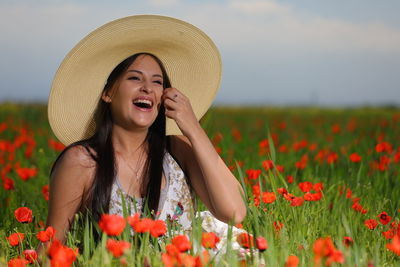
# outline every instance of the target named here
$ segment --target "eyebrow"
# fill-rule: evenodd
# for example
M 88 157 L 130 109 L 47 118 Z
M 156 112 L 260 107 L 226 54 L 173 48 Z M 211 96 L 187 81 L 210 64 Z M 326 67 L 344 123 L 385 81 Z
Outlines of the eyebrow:
M 129 70 L 126 72 L 135 72 L 140 74 L 143 75 L 143 72 L 142 72 L 138 70 Z M 158 77 L 163 78 L 163 76 L 159 74 L 155 74 L 151 77 Z

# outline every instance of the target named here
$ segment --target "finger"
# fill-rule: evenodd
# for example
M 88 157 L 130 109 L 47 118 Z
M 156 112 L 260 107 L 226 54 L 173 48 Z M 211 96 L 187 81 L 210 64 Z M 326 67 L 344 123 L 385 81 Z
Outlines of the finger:
M 163 94 L 165 95 L 167 94 L 176 93 L 179 91 L 175 88 L 171 87 L 170 88 L 166 88 L 163 90 Z
M 166 100 L 165 98 L 164 105 L 167 110 L 174 110 L 179 106 L 178 103 L 171 99 L 167 98 Z
M 178 89 L 174 88 L 168 88 L 163 91 L 163 99 L 168 98 L 172 99 L 173 100 L 178 99 L 176 98 L 186 99 L 186 96 L 181 92 Z
M 170 90 L 165 92 L 164 92 L 162 96 L 163 100 L 169 99 L 174 100 L 178 97 L 178 92 L 174 90 Z

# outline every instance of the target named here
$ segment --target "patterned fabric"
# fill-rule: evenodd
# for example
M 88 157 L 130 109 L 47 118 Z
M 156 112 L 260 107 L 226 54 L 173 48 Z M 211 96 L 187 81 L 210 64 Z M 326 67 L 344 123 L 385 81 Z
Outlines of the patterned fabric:
M 229 225 L 217 219 L 208 211 L 194 212 L 191 192 L 187 183 L 186 178 L 184 173 L 178 164 L 170 154 L 166 152 L 163 163 L 163 169 L 166 180 L 166 185 L 160 194 L 160 198 L 158 212 L 158 219 L 173 222 L 180 224 L 184 233 L 188 233 L 192 227 L 191 225 L 193 216 L 202 220 L 202 227 L 205 232 L 213 232 L 220 237 L 220 241 L 217 246 L 216 252 L 220 251 L 224 252 L 228 241 L 228 231 Z M 130 214 L 141 210 L 143 200 L 130 197 L 126 192 L 124 192 L 117 179 L 112 188 L 110 207 L 110 214 L 118 214 L 123 216 L 122 199 L 126 204 L 127 208 L 130 209 Z M 251 251 L 242 249 L 236 241 L 237 236 L 246 231 L 232 226 L 232 248 L 237 250 L 243 257 Z
M 166 184 L 160 195 L 160 199 L 158 209 L 158 218 L 164 221 L 168 219 L 174 221 L 182 226 L 185 231 L 190 230 L 191 228 L 192 214 L 194 214 L 192 196 L 183 171 L 173 157 L 166 151 L 164 158 L 163 165 L 163 169 L 166 180 Z M 143 199 L 139 198 L 133 198 L 124 191 L 119 183 L 117 178 L 112 187 L 109 211 L 110 214 L 118 214 L 123 216 L 123 202 L 125 202 L 128 214 L 132 214 L 141 210 L 143 203 Z

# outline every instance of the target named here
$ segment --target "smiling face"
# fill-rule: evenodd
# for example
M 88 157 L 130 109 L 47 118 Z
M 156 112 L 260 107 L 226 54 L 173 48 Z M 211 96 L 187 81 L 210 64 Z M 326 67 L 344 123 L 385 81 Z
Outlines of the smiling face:
M 161 97 L 163 90 L 163 75 L 160 66 L 152 56 L 146 55 L 139 55 L 116 82 L 114 87 L 110 90 L 103 93 L 102 98 L 104 101 L 110 103 L 113 123 L 121 127 L 129 130 L 134 129 L 146 130 L 152 125 L 156 118 L 161 104 Z

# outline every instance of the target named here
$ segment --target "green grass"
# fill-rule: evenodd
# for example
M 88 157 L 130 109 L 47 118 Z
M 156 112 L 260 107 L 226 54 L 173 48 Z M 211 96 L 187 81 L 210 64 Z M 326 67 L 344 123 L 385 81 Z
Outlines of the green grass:
M 384 108 L 332 109 L 310 108 L 241 108 L 215 107 L 210 110 L 201 121 L 209 136 L 220 150 L 221 156 L 244 186 L 248 204 L 247 216 L 243 223 L 243 228 L 256 237 L 263 236 L 268 240 L 268 249 L 258 255 L 252 255 L 247 258 L 247 266 L 257 266 L 261 256 L 268 266 L 284 266 L 289 255 L 296 255 L 300 260 L 299 266 L 313 266 L 314 258 L 313 245 L 318 238 L 330 236 L 336 248 L 343 253 L 346 262 L 334 266 L 367 266 L 369 262 L 377 266 L 400 266 L 400 257 L 385 247 L 390 242 L 381 233 L 390 229 L 390 224 L 386 225 L 379 223 L 376 229 L 370 230 L 364 224 L 365 219 L 375 219 L 379 221 L 378 215 L 385 210 L 393 220 L 399 222 L 400 201 L 400 162 L 395 162 L 395 155 L 400 152 L 400 109 Z M 33 105 L 1 104 L 0 109 L 0 123 L 7 124 L 7 129 L 0 132 L 0 171 L 10 163 L 12 167 L 6 176 L 14 181 L 15 190 L 6 190 L 0 186 L 0 265 L 6 264 L 12 258 L 19 256 L 24 249 L 37 247 L 36 233 L 41 230 L 39 221 L 45 222 L 47 214 L 47 204 L 42 195 L 42 187 L 48 183 L 50 168 L 58 153 L 49 147 L 48 140 L 54 138 L 48 125 L 46 107 L 39 104 Z M 120 258 L 114 258 L 105 248 L 106 234 L 98 244 L 93 243 L 92 228 L 96 226 L 83 219 L 77 220 L 69 234 L 67 246 L 81 248 L 74 264 L 78 266 L 120 266 Z M 172 235 L 156 239 L 146 234 L 136 235 L 131 239 L 128 227 L 120 238 L 131 242 L 132 246 L 122 257 L 132 266 L 142 266 L 146 260 L 151 266 L 163 266 L 160 254 L 165 252 L 165 245 L 170 242 Z M 278 188 L 284 187 L 295 196 L 304 196 L 297 184 L 304 181 L 321 182 L 324 186 L 322 199 L 314 202 L 304 201 L 302 206 L 294 207 L 277 192 Z M 36 141 L 30 158 L 25 156 L 26 144 L 15 150 L 14 158 L 10 160 L 8 152 L 2 151 L 1 141 L 13 142 L 21 133 L 22 128 Z M 253 202 L 252 183 L 260 185 L 262 191 L 272 191 L 276 193 L 276 201 L 270 204 L 261 203 L 257 208 Z M 228 248 L 227 253 L 221 253 L 211 259 L 214 266 L 234 266 L 239 264 L 238 252 Z M 22 206 L 30 207 L 35 218 L 31 224 L 20 224 L 14 217 L 15 209 Z M 351 209 L 352 201 L 338 190 L 344 186 L 351 188 L 354 197 L 360 197 L 359 203 L 368 211 L 365 215 Z M 35 167 L 39 170 L 37 175 L 28 181 L 21 180 L 15 170 L 17 161 L 23 167 Z M 21 246 L 11 247 L 5 238 L 14 232 L 23 232 L 26 236 Z M 331 164 L 314 160 L 320 151 L 336 152 L 337 160 Z M 200 221 L 195 220 L 191 241 L 194 247 L 201 247 Z M 285 168 L 281 174 L 275 170 L 267 171 L 262 168 L 262 161 L 273 158 L 274 163 Z M 384 171 L 372 167 L 383 155 L 391 159 Z M 375 147 L 382 140 L 392 145 L 392 152 L 376 152 Z M 262 169 L 260 177 L 253 181 L 246 178 L 247 169 Z M 309 156 L 305 169 L 297 169 L 295 165 L 305 155 Z M 357 152 L 363 159 L 357 164 L 349 160 L 349 154 Z M 350 247 L 345 247 L 342 241 L 344 236 L 351 236 L 355 243 Z M 276 220 L 284 224 L 280 231 L 275 231 L 273 224 Z M 262 140 L 269 140 L 269 146 L 260 151 L 259 145 Z M 293 149 L 300 141 L 307 144 L 303 149 Z M 290 185 L 287 180 L 288 175 L 294 176 L 294 182 Z M 191 255 L 199 255 L 193 249 Z M 310 150 L 310 145 L 314 146 L 316 150 Z M 200 202 L 199 209 L 205 209 Z M 284 145 L 288 151 L 282 152 Z

